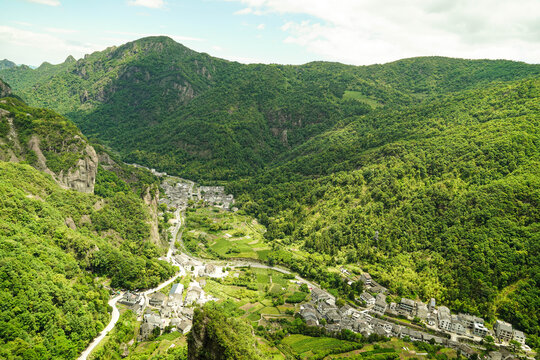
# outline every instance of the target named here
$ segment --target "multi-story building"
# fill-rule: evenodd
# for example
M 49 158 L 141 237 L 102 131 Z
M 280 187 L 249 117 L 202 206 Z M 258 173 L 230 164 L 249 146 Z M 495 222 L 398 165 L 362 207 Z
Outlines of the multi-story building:
M 438 310 L 438 314 L 437 314 L 439 326 L 439 328 L 447 331 L 451 331 L 451 320 L 450 311 L 447 307 L 443 306 L 440 306 Z
M 497 337 L 498 338 L 503 341 L 509 341 L 511 340 L 513 336 L 513 332 L 512 325 L 508 323 L 501 320 L 497 320 L 494 326 L 494 330 Z

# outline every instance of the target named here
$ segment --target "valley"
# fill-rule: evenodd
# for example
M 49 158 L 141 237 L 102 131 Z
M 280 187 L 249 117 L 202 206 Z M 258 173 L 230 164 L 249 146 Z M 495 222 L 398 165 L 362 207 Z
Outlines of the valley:
M 132 352 L 136 353 L 140 343 L 165 336 L 168 332 L 186 334 L 192 329 L 193 305 L 204 306 L 209 301 L 215 300 L 228 305 L 228 311 L 242 311 L 242 317 L 250 322 L 254 328 L 262 328 L 261 324 L 274 324 L 278 320 L 292 321 L 297 317 L 302 319 L 308 327 L 320 327 L 329 343 L 328 352 L 324 352 L 325 346 L 317 340 L 304 336 L 303 341 L 313 342 L 313 346 L 326 354 L 336 353 L 336 348 L 347 349 L 363 349 L 362 345 L 352 342 L 346 344 L 332 338 L 346 330 L 374 340 L 386 338 L 401 339 L 415 344 L 422 342 L 437 346 L 450 348 L 469 357 L 487 351 L 493 356 L 499 346 L 504 353 L 509 351 L 509 340 L 502 341 L 498 330 L 490 330 L 485 327 L 483 319 L 465 314 L 452 315 L 446 306 L 436 306 L 433 298 L 428 306 L 420 302 L 404 298 L 397 304 L 389 300 L 398 298 L 365 273 L 357 277 L 342 267 L 340 272 L 349 287 L 364 289 L 355 301 L 344 301 L 319 286 L 283 268 L 264 264 L 260 258 L 251 259 L 238 256 L 233 259 L 228 259 L 219 253 L 203 252 L 204 258 L 198 257 L 186 249 L 183 238 L 189 229 L 186 217 L 191 213 L 208 213 L 235 212 L 213 206 L 213 199 L 207 202 L 202 199 L 199 186 L 193 182 L 161 174 L 161 180 L 166 190 L 159 203 L 178 206 L 167 209 L 175 216 L 169 220 L 171 237 L 166 260 L 178 269 L 175 275 L 155 288 L 140 293 L 134 292 L 123 293 L 113 298 L 113 318 L 107 328 L 82 355 L 80 359 L 101 359 L 123 348 L 123 357 L 129 357 Z M 137 342 L 104 351 L 88 356 L 111 329 L 119 318 L 116 302 L 130 305 L 120 305 L 122 313 L 133 311 L 141 325 L 135 327 Z M 274 358 L 285 358 L 293 353 L 300 354 L 306 352 L 295 345 L 297 335 L 288 335 L 280 341 L 281 345 L 267 347 L 263 354 L 275 353 Z M 168 290 L 151 306 L 155 295 L 175 281 L 180 288 Z M 237 246 L 235 239 L 220 232 L 220 228 L 216 226 L 217 235 L 225 238 L 231 248 Z M 245 227 L 245 223 L 233 222 L 234 226 L 227 230 L 233 232 Z M 495 339 L 490 348 L 485 346 L 484 340 L 486 336 Z M 172 343 L 168 349 L 159 348 L 152 357 L 176 347 Z M 277 330 L 274 325 L 266 330 L 274 334 Z M 194 248 L 197 254 L 202 243 L 197 243 Z M 524 351 L 530 351 L 521 337 Z M 252 243 L 252 247 L 259 247 L 259 243 Z M 456 328 L 459 323 L 463 330 Z M 204 242 L 199 235 L 198 240 Z M 376 294 L 376 299 L 370 294 Z
M 540 343 L 540 65 L 506 60 L 469 60 L 434 56 L 405 59 L 383 64 L 358 66 L 316 61 L 301 65 L 243 64 L 196 52 L 166 36 L 150 36 L 54 65 L 45 62 L 37 69 L 7 61 L 0 62 L 0 350 L 0 358 L 9 360 L 68 359 L 194 360 L 199 359 L 361 359 L 368 360 L 429 359 L 513 360 L 538 357 Z

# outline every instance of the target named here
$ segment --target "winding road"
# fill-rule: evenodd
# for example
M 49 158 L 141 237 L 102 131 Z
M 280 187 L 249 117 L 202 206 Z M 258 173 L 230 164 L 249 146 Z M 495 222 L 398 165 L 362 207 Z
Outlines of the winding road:
M 182 234 L 178 237 L 179 232 L 184 223 L 183 213 L 186 208 L 179 208 L 174 212 L 176 221 L 175 225 L 171 230 L 171 239 L 168 251 L 167 250 L 166 261 L 179 268 L 179 270 L 174 276 L 158 285 L 157 287 L 147 290 L 142 294 L 144 298 L 144 303 L 143 312 L 149 301 L 148 295 L 160 290 L 173 282 L 180 276 L 186 275 L 184 268 L 175 262 L 173 255 L 175 250 L 181 250 L 175 248 L 175 243 L 178 238 L 183 248 Z M 292 272 L 286 269 L 267 265 L 247 259 L 243 260 L 213 260 L 195 257 L 185 251 L 185 249 L 181 249 L 183 255 L 192 260 L 196 260 L 206 264 L 213 264 L 227 266 L 233 268 L 249 266 L 257 268 L 270 269 L 286 274 L 292 274 Z M 116 305 L 118 301 L 124 294 L 122 293 L 111 299 L 108 303 L 112 308 L 111 320 L 105 328 L 90 344 L 79 357 L 78 360 L 86 360 L 91 353 L 114 327 L 119 319 L 119 311 Z M 294 276 L 296 280 L 307 285 L 311 288 L 315 288 L 320 289 L 333 298 L 333 296 L 319 287 L 297 275 Z
M 114 327 L 120 316 L 118 308 L 116 306 L 117 301 L 124 295 L 120 294 L 109 301 L 108 304 L 113 307 L 112 313 L 111 320 L 105 328 L 92 342 L 83 352 L 79 357 L 78 360 L 86 360 L 89 355 Z

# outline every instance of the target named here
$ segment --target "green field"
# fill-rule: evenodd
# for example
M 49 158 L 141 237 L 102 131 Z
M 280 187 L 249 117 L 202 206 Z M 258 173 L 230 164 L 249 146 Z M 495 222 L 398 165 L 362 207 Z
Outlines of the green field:
M 265 231 L 264 227 L 251 217 L 227 211 L 217 208 L 204 207 L 191 209 L 186 213 L 186 230 L 183 235 L 184 242 L 188 250 L 202 256 L 210 258 L 237 258 L 266 259 L 271 249 L 264 241 L 263 235 Z
M 345 90 L 344 95 L 343 94 L 343 99 L 353 99 L 364 103 L 372 107 L 372 108 L 381 107 L 382 105 L 381 103 L 362 94 L 362 92 Z
M 345 351 L 349 351 L 355 348 L 359 348 L 363 345 L 360 344 L 333 338 L 321 337 L 311 337 L 303 335 L 295 334 L 286 337 L 282 340 L 282 344 L 289 348 L 294 353 L 300 355 L 303 359 L 308 359 L 314 356 L 318 358 L 322 358 L 322 356 L 339 351 L 339 349 L 343 349 Z

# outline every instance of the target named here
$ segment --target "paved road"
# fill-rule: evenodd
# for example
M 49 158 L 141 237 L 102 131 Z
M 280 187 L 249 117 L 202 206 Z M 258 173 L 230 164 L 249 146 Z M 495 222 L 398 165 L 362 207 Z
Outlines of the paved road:
M 143 312 L 149 301 L 148 295 L 160 290 L 173 282 L 180 276 L 186 275 L 185 270 L 180 266 L 176 262 L 172 256 L 175 250 L 175 244 L 177 237 L 183 249 L 182 235 L 178 236 L 180 230 L 184 223 L 183 211 L 186 210 L 178 208 L 174 213 L 177 221 L 175 225 L 171 230 L 172 237 L 167 254 L 166 260 L 174 266 L 178 266 L 180 271 L 176 273 L 173 277 L 163 282 L 156 287 L 152 289 L 147 290 L 142 294 L 144 298 L 144 302 Z M 205 264 L 214 264 L 226 266 L 233 268 L 249 266 L 257 268 L 271 269 L 286 274 L 292 274 L 289 270 L 273 266 L 271 266 L 248 260 L 212 260 L 195 257 L 181 249 L 183 254 L 190 259 L 199 261 Z M 85 351 L 80 356 L 77 360 L 86 360 L 89 355 L 114 327 L 119 318 L 119 312 L 116 303 L 124 294 L 121 294 L 109 301 L 109 305 L 113 308 L 111 320 L 107 326 L 98 337 L 96 337 Z M 310 287 L 319 289 L 321 288 L 295 274 L 295 279 L 300 282 L 304 283 Z M 323 291 L 333 298 L 334 297 L 323 289 L 320 289 Z
M 167 261 L 179 267 L 179 272 L 169 279 L 161 283 L 156 287 L 148 290 L 143 293 L 144 301 L 145 301 L 143 309 L 148 305 L 149 300 L 148 295 L 158 291 L 172 283 L 180 276 L 186 275 L 183 268 L 176 265 L 172 257 L 172 252 L 174 248 L 174 243 L 178 232 L 182 224 L 182 218 L 178 209 L 175 213 L 178 222 L 172 230 L 172 234 L 173 234 L 171 242 L 167 255 Z M 78 360 L 86 360 L 91 353 L 97 346 L 114 327 L 119 318 L 119 311 L 116 305 L 118 300 L 125 294 L 123 293 L 108 301 L 108 304 L 113 308 L 111 319 L 109 323 L 99 336 L 95 338 L 85 351 L 79 356 Z
M 274 270 L 286 274 L 294 274 L 289 270 L 281 267 L 271 266 L 247 259 L 243 260 L 213 260 L 196 257 L 186 252 L 182 239 L 182 233 L 180 233 L 178 240 L 182 247 L 182 254 L 192 260 L 203 262 L 203 264 L 211 264 L 225 266 L 232 268 L 244 267 L 249 266 L 253 268 L 258 268 Z M 311 282 L 295 274 L 295 280 L 306 284 L 311 289 L 315 288 L 320 290 L 332 298 L 334 298 L 333 295 Z M 183 211 L 175 212 L 175 214 L 178 224 L 183 224 L 185 220 L 183 218 Z M 175 249 L 174 244 L 176 242 L 179 226 L 171 242 L 170 251 L 174 252 Z
M 102 332 L 92 342 L 83 353 L 79 356 L 78 360 L 86 360 L 90 354 L 96 347 L 114 327 L 120 316 L 118 308 L 116 306 L 117 301 L 121 298 L 123 294 L 121 294 L 113 298 L 107 303 L 113 308 L 112 313 L 111 320 Z

